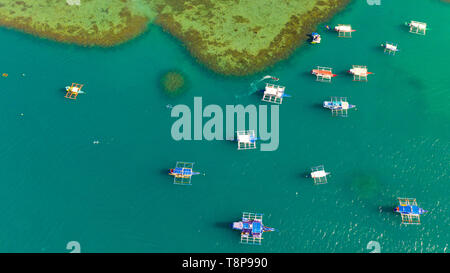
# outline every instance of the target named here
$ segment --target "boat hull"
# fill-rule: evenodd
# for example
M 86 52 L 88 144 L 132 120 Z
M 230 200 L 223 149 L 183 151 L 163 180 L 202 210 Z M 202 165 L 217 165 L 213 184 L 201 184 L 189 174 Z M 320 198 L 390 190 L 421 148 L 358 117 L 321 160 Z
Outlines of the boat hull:
M 324 101 L 323 103 L 323 107 L 328 109 L 335 110 L 341 110 L 342 108 L 342 106 L 338 104 L 334 104 L 333 102 L 329 101 Z M 349 104 L 347 109 L 351 109 L 356 107 L 356 105 L 353 105 Z

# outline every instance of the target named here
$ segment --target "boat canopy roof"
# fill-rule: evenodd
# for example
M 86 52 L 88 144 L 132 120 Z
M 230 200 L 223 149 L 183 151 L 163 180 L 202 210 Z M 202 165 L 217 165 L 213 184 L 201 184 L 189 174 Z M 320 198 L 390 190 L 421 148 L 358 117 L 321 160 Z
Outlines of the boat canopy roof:
M 266 84 L 266 87 L 264 93 L 265 95 L 269 95 L 276 96 L 280 98 L 283 96 L 285 89 L 285 87 L 276 85 Z
M 261 222 L 259 222 L 255 221 L 254 223 L 253 221 L 252 229 L 252 233 L 257 234 L 261 233 L 262 231 L 262 227 L 263 227 Z
M 250 135 L 239 135 L 238 138 L 238 142 L 241 142 L 250 143 L 251 141 Z
M 386 47 L 385 45 L 386 49 L 388 49 L 394 51 L 398 50 L 397 49 L 397 46 L 395 45 L 386 43 Z
M 351 25 L 340 25 L 336 27 L 336 30 L 344 32 L 352 31 Z
M 331 107 L 335 108 L 344 109 L 348 109 L 350 106 L 350 104 L 346 101 L 326 101 L 325 103 Z
M 411 214 L 420 214 L 420 208 L 418 206 L 404 205 L 400 205 L 399 207 L 399 211 L 400 213 Z
M 365 67 L 355 67 L 350 70 L 353 74 L 358 75 L 366 75 L 367 73 L 367 68 Z
M 426 29 L 427 24 L 425 23 L 415 21 L 411 21 L 411 26 L 421 29 Z
M 173 173 L 176 174 L 188 175 L 192 175 L 192 169 L 188 168 L 175 168 L 174 170 L 173 168 Z
M 332 71 L 330 70 L 318 69 L 314 69 L 313 72 L 314 74 L 323 75 L 329 76 L 333 75 Z
M 243 230 L 249 230 L 250 228 L 250 223 L 248 222 L 243 222 Z
M 311 177 L 314 178 L 324 177 L 329 173 L 327 173 L 323 170 L 318 170 L 320 171 L 316 171 L 311 173 Z

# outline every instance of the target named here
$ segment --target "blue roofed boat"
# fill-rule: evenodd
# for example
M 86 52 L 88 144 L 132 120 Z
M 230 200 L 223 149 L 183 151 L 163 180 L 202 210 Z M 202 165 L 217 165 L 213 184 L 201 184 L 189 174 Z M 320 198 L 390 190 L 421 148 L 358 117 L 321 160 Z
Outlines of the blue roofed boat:
M 189 176 L 201 174 L 199 172 L 195 172 L 191 169 L 187 168 L 173 168 L 175 169 L 170 169 L 170 175 L 181 176 Z
M 262 222 L 262 218 L 263 214 L 257 213 L 252 213 L 244 212 L 241 221 L 233 223 L 232 228 L 241 231 L 241 243 L 249 244 L 260 245 L 263 238 L 262 236 L 264 232 L 277 231 L 273 228 L 264 226 Z
M 323 103 L 323 107 L 331 110 L 332 111 L 332 115 L 335 116 L 347 117 L 348 113 L 348 109 L 351 109 L 356 107 L 355 105 L 349 104 L 346 97 L 341 97 L 339 98 L 335 97 L 331 97 L 331 101 L 324 101 Z
M 420 215 L 427 213 L 427 211 L 419 207 L 415 198 L 398 198 L 399 202 L 399 206 L 395 207 L 394 212 L 399 213 L 401 214 L 402 218 L 402 223 L 405 224 L 420 224 Z
M 174 178 L 174 184 L 183 185 L 191 185 L 191 179 L 193 175 L 197 175 L 201 173 L 199 172 L 195 172 L 193 171 L 193 167 L 194 163 L 190 162 L 177 162 L 175 168 L 171 169 L 169 169 L 169 175 L 173 176 Z
M 314 32 L 312 32 L 310 36 L 311 38 L 311 39 L 310 43 L 313 44 L 319 44 L 321 41 L 321 37 L 318 33 Z

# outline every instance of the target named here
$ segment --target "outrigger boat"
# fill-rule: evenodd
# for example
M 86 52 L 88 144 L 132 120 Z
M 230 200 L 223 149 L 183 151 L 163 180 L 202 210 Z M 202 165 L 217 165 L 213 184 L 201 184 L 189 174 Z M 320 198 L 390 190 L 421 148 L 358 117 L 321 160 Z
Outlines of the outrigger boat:
M 285 92 L 285 88 L 286 87 L 273 84 L 266 83 L 266 88 L 262 91 L 264 92 L 262 100 L 263 101 L 269 102 L 277 104 L 282 104 L 283 98 L 288 97 L 290 97 L 290 95 L 283 93 Z
M 339 99 L 336 97 L 331 97 L 331 101 L 324 101 L 323 103 L 323 107 L 331 110 L 333 116 L 338 116 L 347 117 L 347 110 L 350 109 L 357 107 L 354 105 L 349 104 L 346 97 L 340 97 Z
M 321 42 L 321 37 L 318 33 L 314 32 L 311 35 L 311 42 L 309 43 L 313 44 L 317 44 Z
M 268 232 L 277 231 L 273 228 L 267 227 L 263 225 L 262 220 L 263 214 L 259 213 L 253 213 L 243 212 L 242 220 L 238 222 L 233 222 L 232 228 L 236 230 L 241 230 L 241 243 L 248 244 L 260 245 L 263 238 L 262 236 L 264 232 Z
M 238 131 L 236 132 L 237 134 L 238 150 L 255 149 L 256 147 L 256 142 L 258 139 L 256 136 L 255 131 L 253 130 L 246 130 L 242 131 Z
M 198 175 L 201 173 L 199 172 L 194 172 L 192 168 L 193 168 L 194 163 L 190 162 L 177 162 L 175 168 L 171 169 L 169 169 L 169 175 L 174 176 L 174 184 L 186 185 L 190 185 L 191 183 L 191 179 L 193 175 Z
M 317 81 L 327 82 L 331 82 L 331 78 L 334 77 L 338 76 L 337 75 L 332 73 L 332 68 L 318 66 L 317 68 L 312 70 L 311 73 L 311 74 L 316 75 L 317 79 Z
M 420 224 L 420 215 L 427 213 L 427 211 L 419 207 L 415 198 L 398 198 L 399 202 L 399 206 L 395 207 L 394 212 L 399 213 L 401 214 L 402 218 L 402 223 L 405 224 Z
M 322 184 L 326 184 L 327 182 L 327 175 L 330 175 L 330 173 L 325 171 L 324 166 L 322 165 L 319 166 L 311 168 L 311 174 L 310 174 L 313 179 L 315 184 L 317 185 Z
M 81 89 L 83 86 L 83 84 L 72 83 L 72 85 L 71 86 L 67 86 L 65 87 L 66 91 L 66 93 L 65 97 L 71 99 L 76 99 L 79 93 L 80 94 L 84 94 L 84 90 L 83 92 Z
M 340 24 L 334 27 L 334 31 L 338 32 L 338 37 L 349 38 L 351 38 L 352 32 L 354 32 L 357 30 L 352 29 L 351 25 L 344 25 Z
M 391 54 L 395 55 L 395 53 L 399 51 L 398 46 L 397 44 L 393 44 L 393 43 L 386 42 L 386 43 L 380 45 L 383 47 L 384 47 L 384 52 L 389 54 L 393 53 Z
M 426 31 L 431 29 L 427 27 L 427 23 L 415 21 L 410 21 L 409 23 L 407 22 L 404 24 L 410 28 L 409 32 L 411 33 L 423 35 L 426 35 Z
M 355 81 L 367 81 L 368 79 L 368 75 L 373 74 L 373 72 L 368 72 L 367 67 L 368 66 L 357 65 L 353 65 L 351 69 L 347 72 L 354 76 L 353 79 Z

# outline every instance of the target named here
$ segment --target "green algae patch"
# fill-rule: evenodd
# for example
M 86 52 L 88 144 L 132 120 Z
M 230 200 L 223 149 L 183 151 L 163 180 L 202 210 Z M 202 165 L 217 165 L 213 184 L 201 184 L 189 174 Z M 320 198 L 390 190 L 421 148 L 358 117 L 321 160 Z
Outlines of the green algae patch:
M 230 75 L 246 75 L 260 71 L 280 60 L 289 56 L 295 48 L 305 41 L 308 33 L 312 32 L 319 22 L 325 21 L 350 1 L 346 0 L 293 0 L 287 1 L 255 0 L 193 0 L 181 1 L 169 0 L 155 5 L 159 14 L 156 20 L 157 23 L 184 42 L 188 50 L 201 62 L 218 73 Z
M 365 200 L 374 198 L 379 197 L 382 187 L 380 180 L 374 175 L 368 174 L 363 174 L 359 173 L 353 175 L 352 183 L 351 186 L 351 190 L 361 199 Z
M 150 23 L 156 23 L 181 40 L 197 60 L 216 72 L 227 75 L 246 75 L 255 73 L 287 57 L 307 38 L 306 34 L 314 30 L 318 23 L 326 20 L 347 4 L 350 0 L 230 0 L 84 0 L 79 0 L 80 5 L 68 5 L 77 1 L 51 0 L 32 0 L 22 1 L 0 0 L 0 24 L 53 40 L 88 46 L 113 46 L 129 40 L 145 31 Z
M 170 71 L 163 75 L 160 81 L 162 87 L 165 93 L 166 94 L 171 97 L 175 97 L 183 93 L 186 89 L 186 81 L 184 76 L 181 72 L 177 71 Z
M 22 1 L 0 0 L 0 24 L 4 26 L 22 30 L 27 33 L 54 40 L 88 46 L 113 46 L 133 38 L 146 30 L 149 21 L 155 18 L 156 14 L 150 9 L 143 6 L 143 1 L 121 0 L 110 0 L 106 1 L 98 0 L 80 0 L 80 5 L 70 5 L 64 0 L 30 0 Z

